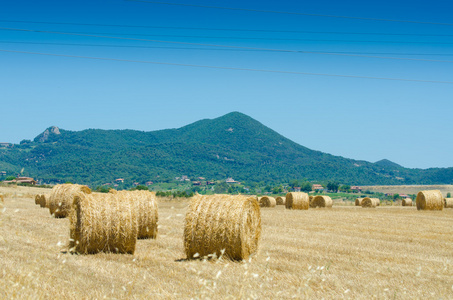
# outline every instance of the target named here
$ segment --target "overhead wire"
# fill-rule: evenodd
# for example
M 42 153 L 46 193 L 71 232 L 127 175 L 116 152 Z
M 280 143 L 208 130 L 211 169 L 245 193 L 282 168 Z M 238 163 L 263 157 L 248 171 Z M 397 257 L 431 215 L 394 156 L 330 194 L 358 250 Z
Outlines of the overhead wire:
M 178 3 L 163 2 L 157 1 L 135 0 L 123 0 L 129 2 L 137 2 L 155 4 L 174 6 L 193 7 L 202 8 L 217 9 L 238 11 L 242 11 L 264 13 L 284 14 L 293 15 L 307 16 L 318 17 L 337 18 L 344 19 L 361 20 L 374 21 L 391 22 L 408 23 L 421 24 L 434 25 L 453 26 L 453 23 L 432 22 L 405 20 L 391 19 L 377 18 L 359 17 L 339 15 L 314 14 L 312 13 L 290 12 L 286 11 L 264 10 L 257 9 L 239 8 L 229 7 L 213 6 L 192 4 Z
M 7 20 L 1 19 L 0 22 L 11 23 L 40 24 L 83 26 L 113 27 L 122 28 L 137 28 L 160 29 L 185 30 L 194 30 L 217 31 L 225 31 L 248 32 L 258 32 L 281 33 L 292 33 L 315 34 L 327 34 L 350 35 L 372 35 L 395 36 L 421 36 L 444 37 L 453 37 L 453 34 L 433 34 L 411 33 L 390 33 L 368 32 L 350 32 L 328 31 L 315 31 L 293 30 L 281 30 L 259 29 L 230 28 L 221 28 L 199 27 L 166 26 L 135 25 L 115 24 L 84 23 L 68 22 L 33 21 L 15 20 Z
M 2 41 L 0 43 L 23 44 L 39 45 L 74 46 L 102 47 L 121 48 L 130 48 L 153 49 L 164 49 L 187 50 L 208 50 L 215 51 L 213 50 L 234 51 L 265 51 L 263 50 L 220 49 L 205 48 L 177 47 L 162 47 L 150 46 L 116 45 L 88 44 L 66 43 L 35 42 Z M 447 60 L 428 59 L 414 58 L 394 57 L 390 57 L 371 55 L 348 53 L 317 51 L 298 50 L 297 53 L 306 54 L 332 55 L 337 56 L 357 57 L 366 58 L 385 59 L 400 60 L 419 61 L 432 62 L 453 63 L 453 61 Z M 442 55 L 440 54 L 432 54 L 435 55 Z
M 228 70 L 245 71 L 286 74 L 301 75 L 317 76 L 338 77 L 342 78 L 365 79 L 412 82 L 425 83 L 453 84 L 453 81 L 424 80 L 400 78 L 378 77 L 368 76 L 350 75 L 306 72 L 290 71 L 272 70 L 260 69 L 246 68 L 228 67 L 216 66 L 202 65 L 190 64 L 174 63 L 162 62 L 148 61 L 124 59 L 85 56 L 48 53 L 35 52 L 23 51 L 0 49 L 0 52 L 10 53 L 27 54 L 51 56 L 70 58 L 78 58 L 98 60 L 112 61 L 125 62 L 140 63 L 162 65 L 180 66 L 202 68 Z

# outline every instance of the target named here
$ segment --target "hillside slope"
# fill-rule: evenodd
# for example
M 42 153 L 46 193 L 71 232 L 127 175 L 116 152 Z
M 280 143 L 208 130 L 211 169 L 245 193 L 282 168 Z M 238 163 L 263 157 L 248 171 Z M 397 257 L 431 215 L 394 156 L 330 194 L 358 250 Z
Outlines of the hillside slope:
M 287 182 L 293 179 L 307 179 L 313 181 L 336 180 L 343 183 L 356 184 L 429 184 L 452 183 L 453 168 L 420 170 L 416 169 L 407 169 L 386 160 L 374 163 L 349 159 L 312 150 L 295 143 L 250 117 L 238 112 L 233 112 L 218 118 L 201 120 L 180 128 L 148 132 L 129 130 L 108 130 L 90 129 L 76 132 L 50 127 L 32 141 L 7 149 L 0 149 L 0 166 L 7 166 L 9 171 L 17 172 L 24 167 L 24 173 L 44 180 L 48 182 L 69 181 L 94 185 L 112 181 L 117 178 L 125 178 L 141 183 L 151 180 L 163 180 L 183 175 L 218 180 L 230 177 L 240 181 L 253 182 Z

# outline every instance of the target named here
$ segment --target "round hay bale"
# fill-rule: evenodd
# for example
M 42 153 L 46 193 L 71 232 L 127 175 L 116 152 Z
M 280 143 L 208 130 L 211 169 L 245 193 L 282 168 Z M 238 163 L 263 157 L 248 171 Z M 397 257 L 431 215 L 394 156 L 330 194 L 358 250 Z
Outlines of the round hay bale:
M 123 200 L 119 195 L 111 193 L 95 194 L 77 193 L 74 197 L 71 209 L 69 213 L 70 231 L 69 249 L 71 253 L 90 254 L 94 254 L 100 252 L 122 253 L 133 254 L 135 251 L 138 230 L 137 219 L 132 202 Z
M 312 203 L 313 203 L 314 196 L 310 195 L 309 196 L 309 207 L 312 208 L 314 207 Z
M 155 194 L 149 191 L 143 191 L 139 190 L 133 191 L 117 191 L 113 192 L 112 190 L 109 192 L 116 194 L 120 197 L 128 201 L 131 201 L 135 210 L 135 214 L 137 218 L 138 230 L 137 239 L 146 239 L 150 238 L 153 239 L 157 238 L 158 226 L 158 203 Z
M 362 204 L 362 202 L 364 198 L 356 198 L 355 201 L 355 206 L 361 206 Z
M 75 196 L 81 193 L 91 194 L 91 190 L 86 186 L 75 184 L 61 184 L 53 187 L 49 199 L 48 204 L 49 210 L 51 215 L 55 216 L 55 218 L 63 218 L 67 217 L 71 208 L 72 202 Z
M 41 199 L 41 195 L 40 194 L 36 194 L 35 197 L 35 204 L 38 205 L 40 204 Z
M 280 196 L 276 198 L 275 197 L 276 203 L 276 205 L 285 205 L 286 201 L 286 198 L 284 196 Z
M 274 207 L 276 206 L 276 202 L 275 198 L 266 196 L 264 196 L 259 199 L 259 206 L 262 207 Z
M 314 197 L 311 203 L 311 207 L 317 208 L 315 207 L 328 208 L 332 208 L 333 204 L 331 197 L 318 195 Z
M 438 190 L 424 190 L 426 191 L 421 191 L 417 194 L 416 201 L 417 210 L 443 210 L 444 206 L 444 203 L 442 193 Z
M 286 202 L 285 207 L 288 209 L 304 210 L 308 210 L 309 206 L 309 197 L 307 193 L 299 192 L 291 192 L 286 194 Z
M 410 198 L 404 198 L 406 199 L 402 199 L 402 206 L 412 206 L 413 204 L 412 199 Z
M 445 198 L 444 201 L 444 208 L 453 208 L 453 198 Z
M 221 195 L 213 195 L 196 198 L 192 198 L 185 218 L 184 239 L 185 252 L 188 259 L 199 257 L 212 256 L 218 257 L 222 255 L 234 260 L 244 260 L 257 251 L 259 241 L 261 234 L 261 218 L 259 205 L 257 200 L 254 197 Z
M 376 208 L 374 207 L 379 206 L 380 200 L 378 198 L 374 198 L 364 197 L 361 204 L 362 208 Z

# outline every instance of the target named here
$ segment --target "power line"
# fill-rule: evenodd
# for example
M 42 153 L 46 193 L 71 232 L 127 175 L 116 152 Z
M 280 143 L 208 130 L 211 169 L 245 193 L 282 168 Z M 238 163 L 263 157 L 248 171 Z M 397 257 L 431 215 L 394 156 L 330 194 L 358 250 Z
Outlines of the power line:
M 322 76 L 335 77 L 359 79 L 372 79 L 379 80 L 400 81 L 411 82 L 428 83 L 432 83 L 453 84 L 453 81 L 420 80 L 416 79 L 393 78 L 383 77 L 362 76 L 334 74 L 301 72 L 291 71 L 270 70 L 260 69 L 244 68 L 226 67 L 216 66 L 200 65 L 190 64 L 172 63 L 148 61 L 122 59 L 98 57 L 93 57 L 72 55 L 45 53 L 21 51 L 0 49 L 0 52 L 14 53 L 27 54 L 51 56 L 71 58 L 76 58 L 111 61 L 126 62 L 141 63 L 161 65 L 192 67 L 214 69 L 246 71 L 273 73 L 288 74 L 299 75 Z
M 103 35 L 87 34 L 66 32 L 62 32 L 42 30 L 21 29 L 15 28 L 8 28 L 0 27 L 0 30 L 6 30 L 26 32 L 49 33 L 54 34 L 69 35 L 89 37 L 103 38 L 112 39 L 127 40 L 138 41 L 153 42 L 175 44 L 179 44 L 200 46 L 215 47 L 227 48 L 232 49 L 238 49 L 259 50 L 264 51 L 283 52 L 296 53 L 300 51 L 296 50 L 278 49 L 263 48 L 255 47 L 235 46 L 215 44 L 195 43 L 191 42 L 169 41 L 150 39 L 143 39 L 123 37 L 107 36 Z
M 230 39 L 243 40 L 284 41 L 291 41 L 314 42 L 337 42 L 360 43 L 380 43 L 403 44 L 441 44 L 439 45 L 448 44 L 453 44 L 453 42 L 434 42 L 418 41 L 414 42 L 410 41 L 386 41 L 364 40 L 346 40 L 324 39 L 315 39 L 293 38 L 254 37 L 244 37 L 222 36 L 203 36 L 181 35 L 155 34 L 129 33 L 119 33 L 97 32 L 75 32 L 65 32 L 71 34 L 97 34 L 106 35 L 135 36 L 167 37 L 178 38 L 190 38 L 213 39 Z
M 177 3 L 161 2 L 154 1 L 136 0 L 123 0 L 129 2 L 138 2 L 156 4 L 175 6 L 192 7 L 202 8 L 217 9 L 239 11 L 243 11 L 265 13 L 286 14 L 293 15 L 297 15 L 319 17 L 336 18 L 358 20 L 376 21 L 393 22 L 406 23 L 423 24 L 436 25 L 453 26 L 453 23 L 425 22 L 421 21 L 401 20 L 376 18 L 357 17 L 347 16 L 333 15 L 315 14 L 295 12 L 276 11 L 270 10 L 249 9 L 243 8 L 239 8 L 225 7 L 213 6 L 190 4 Z
M 249 32 L 259 32 L 282 33 L 293 33 L 316 34 L 327 34 L 350 35 L 372 35 L 395 36 L 421 36 L 444 37 L 452 37 L 452 34 L 422 34 L 414 33 L 389 33 L 367 32 L 349 32 L 327 31 L 311 31 L 289 30 L 280 30 L 258 29 L 224 28 L 193 27 L 160 26 L 136 25 L 101 24 L 97 23 L 83 23 L 61 22 L 37 21 L 9 20 L 0 20 L 0 22 L 13 23 L 47 24 L 60 25 L 92 26 L 107 27 L 130 28 L 138 28 L 161 29 L 193 30 L 218 31 L 226 31 Z
M 230 49 L 216 49 L 208 48 L 178 47 L 167 47 L 145 46 L 119 45 L 112 45 L 90 44 L 65 43 L 35 42 L 28 42 L 6 41 L 0 41 L 0 43 L 24 44 L 41 45 L 50 45 L 77 46 L 101 47 L 122 48 L 130 48 L 153 49 L 163 49 L 186 50 L 208 50 L 215 51 L 213 50 L 234 51 L 264 51 L 262 50 L 252 50 Z M 366 58 L 384 59 L 399 60 L 419 61 L 432 62 L 453 63 L 453 61 L 446 60 L 424 59 L 413 58 L 395 57 L 389 57 L 381 56 L 369 55 L 362 53 L 349 53 L 318 51 L 314 51 L 298 50 L 297 53 L 306 54 L 330 55 L 337 56 L 357 57 Z M 425 55 L 424 53 L 419 55 Z M 439 55 L 438 53 L 433 55 Z

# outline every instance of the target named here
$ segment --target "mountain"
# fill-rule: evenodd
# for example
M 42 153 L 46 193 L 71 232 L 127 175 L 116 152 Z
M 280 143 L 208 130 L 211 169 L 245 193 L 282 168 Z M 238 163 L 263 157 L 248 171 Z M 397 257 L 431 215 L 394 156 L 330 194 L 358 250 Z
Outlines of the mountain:
M 69 131 L 54 126 L 47 129 L 32 141 L 25 141 L 11 148 L 0 148 L 0 168 L 15 173 L 24 168 L 24 174 L 51 182 L 67 181 L 95 185 L 111 182 L 118 178 L 125 178 L 131 182 L 164 181 L 183 175 L 191 177 L 203 177 L 209 180 L 219 180 L 230 177 L 243 182 L 287 182 L 293 179 L 307 179 L 311 181 L 325 181 L 334 180 L 347 184 L 362 185 L 385 184 L 419 184 L 452 183 L 453 175 L 453 168 L 443 169 L 407 169 L 387 160 L 383 160 L 376 163 L 348 159 L 308 149 L 286 138 L 252 118 L 239 112 L 233 112 L 215 119 L 204 119 L 180 128 L 147 132 L 132 130 L 107 130 L 91 129 L 80 131 Z

